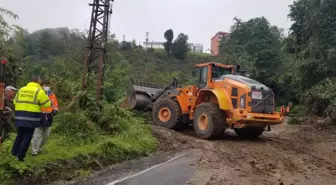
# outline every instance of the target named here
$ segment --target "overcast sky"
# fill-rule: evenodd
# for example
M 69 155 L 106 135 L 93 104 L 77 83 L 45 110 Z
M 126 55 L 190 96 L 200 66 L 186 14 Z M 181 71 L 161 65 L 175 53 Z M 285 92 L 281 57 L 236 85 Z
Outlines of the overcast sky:
M 122 39 L 124 33 L 127 40 L 135 39 L 138 43 L 145 41 L 145 31 L 150 33 L 150 40 L 159 41 L 164 41 L 163 34 L 167 29 L 173 29 L 176 36 L 180 32 L 188 34 L 190 43 L 199 43 L 204 44 L 205 49 L 210 48 L 210 39 L 217 31 L 229 31 L 230 27 L 233 23 L 233 18 L 236 17 L 246 20 L 260 16 L 265 16 L 271 23 L 287 30 L 291 26 L 287 16 L 289 12 L 289 6 L 294 0 L 193 0 L 115 0 L 110 28 L 111 32 L 115 33 L 118 39 Z M 19 15 L 19 20 L 9 22 L 17 24 L 27 29 L 31 32 L 42 28 L 67 27 L 71 28 L 88 29 L 91 10 L 88 4 L 93 0 L 0 0 L 0 6 L 11 10 Z

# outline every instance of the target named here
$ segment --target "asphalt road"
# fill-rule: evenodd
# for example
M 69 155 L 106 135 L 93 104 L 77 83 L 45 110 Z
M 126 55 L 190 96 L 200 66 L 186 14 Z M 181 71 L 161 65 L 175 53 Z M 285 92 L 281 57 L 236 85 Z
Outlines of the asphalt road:
M 68 182 L 64 184 L 71 185 L 139 185 L 185 185 L 189 180 L 195 173 L 195 169 L 191 166 L 195 161 L 197 157 L 197 152 L 187 151 L 181 152 L 172 152 L 164 153 L 157 155 L 138 160 L 136 160 L 113 166 L 105 170 L 92 175 L 86 179 L 75 182 Z
M 132 175 L 123 178 L 114 182 L 109 183 L 108 185 L 185 185 L 195 172 L 195 170 L 190 167 L 191 161 L 190 155 L 184 155 L 182 154 L 164 163 L 162 163 Z

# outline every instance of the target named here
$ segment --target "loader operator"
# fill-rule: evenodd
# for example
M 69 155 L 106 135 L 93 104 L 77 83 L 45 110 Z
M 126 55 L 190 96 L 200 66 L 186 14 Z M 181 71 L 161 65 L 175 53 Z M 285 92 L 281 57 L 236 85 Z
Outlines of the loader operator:
M 33 76 L 30 83 L 18 90 L 18 91 L 14 99 L 15 111 L 15 124 L 17 128 L 17 136 L 12 148 L 12 155 L 16 156 L 18 161 L 23 161 L 27 151 L 30 145 L 31 141 L 35 128 L 41 126 L 41 121 L 42 115 L 41 108 L 47 108 L 51 107 L 51 103 L 47 94 L 43 91 L 41 85 L 40 87 L 41 79 L 39 76 Z

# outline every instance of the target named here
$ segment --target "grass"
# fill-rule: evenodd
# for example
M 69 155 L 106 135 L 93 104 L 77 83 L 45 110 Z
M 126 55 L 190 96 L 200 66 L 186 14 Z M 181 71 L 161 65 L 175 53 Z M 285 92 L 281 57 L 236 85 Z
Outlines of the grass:
M 66 179 L 71 179 L 77 177 L 85 177 L 89 175 L 91 171 L 101 168 L 108 165 L 126 160 L 133 159 L 148 155 L 156 151 L 158 142 L 152 134 L 148 125 L 143 124 L 144 120 L 133 115 L 126 116 L 119 113 L 110 116 L 114 120 L 118 120 L 118 123 L 113 122 L 109 124 L 118 124 L 117 129 L 112 133 L 103 132 L 94 122 L 95 130 L 93 136 L 90 140 L 86 140 L 82 137 L 73 136 L 68 132 L 62 131 L 60 125 L 68 124 L 72 124 L 71 129 L 78 129 L 78 126 L 91 128 L 92 125 L 83 124 L 83 117 L 84 113 L 75 113 L 82 115 L 77 117 L 72 117 L 73 120 L 66 119 L 61 115 L 56 119 L 51 132 L 52 133 L 47 142 L 42 153 L 37 156 L 31 156 L 31 148 L 28 150 L 25 163 L 17 162 L 14 157 L 10 155 L 11 147 L 15 138 L 15 133 L 11 134 L 10 139 L 5 142 L 0 153 L 0 184 L 26 183 L 29 184 L 42 184 L 57 180 Z M 80 128 L 86 132 L 87 128 Z M 105 111 L 104 114 L 109 113 Z
M 290 110 L 289 115 L 289 116 L 294 117 L 302 117 L 306 116 L 306 111 L 304 105 L 296 105 Z

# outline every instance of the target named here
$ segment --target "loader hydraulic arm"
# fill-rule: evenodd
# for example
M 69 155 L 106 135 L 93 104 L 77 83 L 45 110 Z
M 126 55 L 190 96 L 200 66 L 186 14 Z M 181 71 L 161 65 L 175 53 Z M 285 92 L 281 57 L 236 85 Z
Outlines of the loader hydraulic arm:
M 151 103 L 152 101 L 151 105 L 161 97 L 167 90 L 172 89 L 176 89 L 178 86 L 178 79 L 176 78 L 174 78 L 172 82 L 166 87 L 162 90 L 157 93 L 153 96 L 151 98 Z

